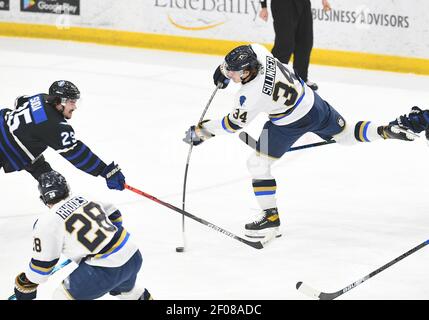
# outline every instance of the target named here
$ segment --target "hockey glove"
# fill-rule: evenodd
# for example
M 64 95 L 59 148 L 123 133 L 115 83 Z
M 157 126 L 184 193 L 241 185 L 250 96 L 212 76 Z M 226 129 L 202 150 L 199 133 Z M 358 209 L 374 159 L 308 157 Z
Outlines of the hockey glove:
M 203 124 L 210 120 L 204 120 L 204 121 L 200 123 L 196 126 L 192 126 L 187 130 L 185 138 L 182 140 L 186 143 L 196 146 L 208 139 L 215 136 L 211 133 L 205 128 L 204 128 Z
M 429 110 L 421 110 L 418 106 L 413 106 L 409 114 L 398 117 L 395 121 L 391 122 L 391 124 L 396 124 L 403 128 L 409 129 L 415 133 L 419 133 L 429 128 Z
M 125 179 L 124 175 L 122 174 L 121 170 L 117 164 L 115 165 L 113 161 L 112 163 L 105 167 L 106 168 L 102 171 L 101 176 L 105 178 L 106 180 L 107 185 L 109 189 L 123 190 L 124 189 Z
M 230 79 L 225 76 L 222 72 L 221 70 L 221 66 L 218 66 L 213 75 L 214 84 L 217 86 L 219 83 L 221 84 L 220 89 L 223 89 L 227 87 L 230 81 Z
M 33 283 L 29 280 L 27 278 L 24 272 L 22 272 L 16 277 L 15 282 L 15 289 L 14 287 L 15 295 L 17 300 L 32 300 L 36 298 L 38 284 L 34 283 Z

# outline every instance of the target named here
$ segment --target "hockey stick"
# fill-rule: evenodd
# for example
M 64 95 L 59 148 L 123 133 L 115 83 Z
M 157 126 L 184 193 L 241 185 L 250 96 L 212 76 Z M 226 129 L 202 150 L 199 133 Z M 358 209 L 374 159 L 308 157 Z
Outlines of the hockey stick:
M 189 167 L 190 159 L 193 147 L 193 144 L 191 143 L 189 148 L 185 169 L 183 186 L 182 205 L 182 210 L 185 210 L 186 187 L 188 171 Z M 182 232 L 183 246 L 181 247 L 176 247 L 176 252 L 184 252 L 186 247 L 185 228 L 185 215 L 182 215 Z M 219 83 L 212 94 L 198 122 L 198 124 L 202 121 L 217 91 L 221 86 L 221 83 Z
M 331 293 L 327 293 L 319 291 L 314 289 L 302 282 L 298 282 L 296 285 L 297 290 L 310 297 L 315 298 L 321 300 L 331 300 L 336 298 L 347 292 L 374 276 L 396 263 L 408 256 L 424 247 L 429 244 L 429 240 L 426 241 L 413 248 L 405 253 L 386 264 L 360 279 L 346 287 L 336 292 Z
M 72 262 L 70 259 L 67 259 L 59 265 L 55 266 L 50 275 L 52 275 L 58 271 Z M 14 294 L 7 299 L 10 300 L 16 300 L 16 295 Z
M 230 232 L 207 221 L 179 208 L 161 200 L 160 200 L 153 196 L 137 189 L 126 184 L 125 183 L 124 187 L 129 190 L 147 198 L 156 202 L 170 209 L 180 213 L 187 217 L 192 219 L 217 231 L 225 235 L 243 243 L 256 249 L 261 249 L 275 236 L 273 235 L 268 236 L 264 241 L 260 241 L 254 242 L 244 239 Z
M 315 143 L 298 146 L 295 147 L 291 147 L 287 152 L 295 151 L 314 147 L 319 146 L 335 143 L 337 142 L 334 140 L 327 140 L 329 141 L 324 141 Z M 242 131 L 239 135 L 240 140 L 253 149 L 256 150 L 257 141 L 246 132 Z

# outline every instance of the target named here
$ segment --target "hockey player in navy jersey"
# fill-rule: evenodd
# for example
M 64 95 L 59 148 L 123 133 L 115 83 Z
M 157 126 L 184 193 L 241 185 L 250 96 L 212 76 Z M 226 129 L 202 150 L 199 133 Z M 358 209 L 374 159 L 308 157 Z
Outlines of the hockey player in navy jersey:
M 112 163 L 107 165 L 86 145 L 75 137 L 75 133 L 71 125 L 67 122 L 72 116 L 77 107 L 76 105 L 80 97 L 80 92 L 76 86 L 69 81 L 61 80 L 53 83 L 49 89 L 49 94 L 40 94 L 33 96 L 24 96 L 17 98 L 14 110 L 6 109 L 0 109 L 0 165 L 6 173 L 23 170 L 27 171 L 37 180 L 41 174 L 53 170 L 45 160 L 42 153 L 50 146 L 77 168 L 91 175 L 105 177 L 108 188 L 120 190 L 124 189 L 125 178 L 117 164 Z
M 52 171 L 42 174 L 39 178 L 39 185 L 40 199 L 51 209 L 45 214 L 41 215 L 34 225 L 33 230 L 33 251 L 32 258 L 25 272 L 21 272 L 15 279 L 15 295 L 17 300 L 32 300 L 36 298 L 38 285 L 47 280 L 62 254 L 79 265 L 62 283 L 54 292 L 53 299 L 58 300 L 91 300 L 99 298 L 108 293 L 126 300 L 151 300 L 152 298 L 147 289 L 140 287 L 136 284 L 136 278 L 142 264 L 142 257 L 137 245 L 131 241 L 130 235 L 122 225 L 122 217 L 120 211 L 112 205 L 94 201 L 84 196 L 70 193 L 70 189 L 64 177 L 57 172 Z
M 348 122 L 328 103 L 309 87 L 294 71 L 290 66 L 284 65 L 278 60 L 264 47 L 258 44 L 251 44 L 237 47 L 227 54 L 224 61 L 215 71 L 213 77 L 215 85 L 221 84 L 221 88 L 225 88 L 231 79 L 236 83 L 241 83 L 241 87 L 235 96 L 233 111 L 219 120 L 206 120 L 189 128 L 183 141 L 197 145 L 216 135 L 233 133 L 249 124 L 260 112 L 267 113 L 269 120 L 265 124 L 256 146 L 257 151 L 251 155 L 247 162 L 248 169 L 252 177 L 252 185 L 256 199 L 262 211 L 260 216 L 254 221 L 245 225 L 246 236 L 257 238 L 262 237 L 273 232 L 280 237 L 280 221 L 276 198 L 276 180 L 271 172 L 272 165 L 283 156 L 298 139 L 307 132 L 312 132 L 326 140 L 334 139 L 339 144 L 351 145 L 360 142 L 368 142 L 379 139 L 398 139 L 412 141 L 416 135 L 409 131 L 402 129 L 396 124 L 390 124 L 386 126 L 378 125 L 368 121 Z

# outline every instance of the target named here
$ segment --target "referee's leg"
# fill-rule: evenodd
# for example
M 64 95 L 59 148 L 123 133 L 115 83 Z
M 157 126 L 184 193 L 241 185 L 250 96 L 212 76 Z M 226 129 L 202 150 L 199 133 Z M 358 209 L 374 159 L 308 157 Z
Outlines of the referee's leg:
M 301 78 L 306 82 L 308 79 L 308 71 L 310 60 L 311 53 L 313 45 L 313 21 L 311 8 L 311 4 L 310 0 L 302 0 L 304 6 L 300 16 L 299 22 L 297 26 L 295 45 L 294 58 L 294 68 L 298 73 Z
M 295 48 L 295 37 L 297 22 L 296 9 L 293 0 L 271 0 L 271 10 L 274 22 L 275 39 L 273 48 L 272 49 L 272 54 L 284 64 L 288 63 Z

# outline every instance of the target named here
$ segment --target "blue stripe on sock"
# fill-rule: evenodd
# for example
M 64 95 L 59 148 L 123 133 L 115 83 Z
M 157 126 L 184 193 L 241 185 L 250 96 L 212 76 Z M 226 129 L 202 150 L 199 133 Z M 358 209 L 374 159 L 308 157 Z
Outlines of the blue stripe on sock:
M 367 131 L 368 127 L 371 122 L 367 122 L 364 127 L 363 132 L 363 137 L 366 142 L 370 142 L 370 141 L 367 137 Z
M 276 193 L 276 191 L 258 191 L 260 192 L 255 192 L 256 197 L 257 196 L 266 195 L 271 195 Z

